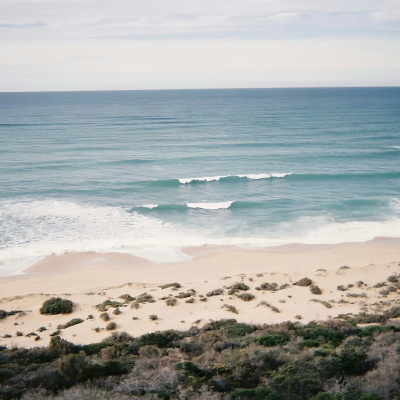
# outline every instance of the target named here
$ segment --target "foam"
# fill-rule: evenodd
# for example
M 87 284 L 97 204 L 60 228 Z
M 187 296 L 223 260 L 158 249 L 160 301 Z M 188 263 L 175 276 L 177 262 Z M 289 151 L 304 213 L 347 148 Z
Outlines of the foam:
M 235 178 L 233 177 L 241 178 L 245 178 L 253 180 L 274 178 L 282 178 L 286 176 L 291 175 L 291 173 L 274 173 L 270 174 L 249 174 L 235 175 L 213 176 L 209 177 L 187 178 L 182 178 L 178 179 L 181 184 L 188 184 L 196 181 L 203 182 L 207 182 L 218 181 L 222 179 L 229 178 Z
M 400 198 L 391 198 L 389 202 L 389 205 L 392 210 L 396 213 L 400 213 Z
M 148 204 L 139 206 L 136 207 L 141 207 L 151 209 L 156 208 L 160 205 L 158 204 Z
M 379 236 L 384 237 L 400 237 L 400 198 L 392 198 L 388 204 L 395 214 L 382 221 L 360 221 L 338 222 L 330 215 L 306 217 L 266 227 L 257 237 L 229 236 L 224 233 L 223 229 L 216 231 L 214 226 L 187 228 L 164 222 L 121 207 L 86 204 L 63 200 L 46 199 L 40 200 L 0 201 L 0 275 L 18 274 L 47 255 L 71 252 L 123 252 L 146 258 L 154 262 L 178 262 L 191 259 L 180 251 L 182 247 L 210 245 L 236 245 L 250 248 L 280 245 L 294 243 L 317 244 L 330 244 L 346 242 L 364 242 Z M 229 209 L 235 201 L 210 203 L 187 203 L 188 208 L 210 210 Z
M 223 209 L 227 209 L 231 206 L 234 201 L 229 201 L 227 202 L 207 203 L 187 203 L 187 207 L 190 208 L 194 208 L 212 210 Z
M 171 261 L 182 261 L 188 257 L 179 251 L 183 243 L 203 244 L 194 238 L 186 237 L 177 227 L 155 218 L 150 218 L 136 212 L 130 212 L 126 209 L 119 207 L 81 204 L 70 201 L 49 199 L 43 200 L 31 200 L 27 199 L 18 202 L 10 201 L 0 201 L 0 275 L 16 274 L 48 255 L 69 252 L 85 252 L 89 251 L 104 252 L 116 251 L 127 252 L 136 255 L 146 254 L 151 261 L 158 262 L 167 259 Z
M 190 183 L 194 181 L 205 182 L 219 181 L 220 179 L 228 177 L 229 176 L 212 176 L 210 177 L 189 178 L 184 178 L 178 179 L 181 184 L 186 184 Z

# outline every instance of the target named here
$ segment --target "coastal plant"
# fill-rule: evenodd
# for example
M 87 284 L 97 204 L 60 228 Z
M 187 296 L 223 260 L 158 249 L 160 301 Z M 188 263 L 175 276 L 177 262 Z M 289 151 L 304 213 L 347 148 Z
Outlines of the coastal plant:
M 256 307 L 263 306 L 270 308 L 273 312 L 280 313 L 280 310 L 276 307 L 269 303 L 265 301 L 261 301 Z
M 227 288 L 229 289 L 228 294 L 228 295 L 232 295 L 238 292 L 239 291 L 245 291 L 249 290 L 249 286 L 247 285 L 243 282 L 238 282 L 240 283 L 235 283 Z
M 246 301 L 250 301 L 254 299 L 256 297 L 251 293 L 241 293 L 236 296 L 242 300 Z
M 133 297 L 128 294 L 124 294 L 118 297 L 119 298 L 123 299 L 125 303 L 127 303 L 131 302 L 135 300 L 135 297 Z
M 223 294 L 223 289 L 214 289 L 207 293 L 206 294 L 207 297 L 215 296 Z
M 117 301 L 111 300 L 105 300 L 104 302 L 99 304 L 95 306 L 99 311 L 107 311 L 108 307 L 114 308 L 118 308 L 123 306 L 123 304 Z
M 135 301 L 138 303 L 154 303 L 155 301 L 153 297 L 154 296 L 152 296 L 146 292 L 145 292 L 138 296 L 137 297 Z
M 150 320 L 154 321 L 157 320 L 158 320 L 158 316 L 154 314 L 150 315 L 149 316 Z
M 273 400 L 283 399 L 298 400 L 396 400 L 398 396 L 400 356 L 398 350 L 400 335 L 400 325 L 388 322 L 383 314 L 376 314 L 374 320 L 378 325 L 359 328 L 353 320 L 362 321 L 371 318 L 372 314 L 343 315 L 344 319 L 304 324 L 300 321 L 257 325 L 239 323 L 234 319 L 210 321 L 201 328 L 193 326 L 187 331 L 178 332 L 173 330 L 151 333 L 135 338 L 123 332 L 110 331 L 111 335 L 100 342 L 87 345 L 77 345 L 53 336 L 49 346 L 28 349 L 0 346 L 0 398 L 27 400 L 114 400 L 187 399 L 210 400 Z M 400 306 L 395 306 L 386 313 L 395 318 L 400 314 Z M 100 333 L 101 327 L 94 330 Z
M 304 287 L 312 285 L 312 280 L 306 277 L 305 277 L 294 283 L 292 284 L 298 286 L 302 286 Z
M 192 297 L 187 300 L 185 300 L 185 303 L 194 303 L 195 301 L 194 297 Z
M 221 307 L 224 308 L 228 311 L 233 313 L 238 314 L 238 311 L 235 306 L 226 304 L 225 304 Z
M 139 302 L 136 300 L 131 303 L 131 308 L 134 309 L 138 309 L 139 307 Z
M 279 287 L 277 283 L 264 283 L 254 289 L 259 290 L 275 291 L 279 289 Z
M 111 330 L 115 330 L 117 325 L 116 324 L 115 322 L 109 322 L 106 327 L 106 329 L 110 331 Z
M 166 299 L 165 302 L 167 306 L 175 306 L 177 302 L 177 299 L 174 297 L 170 297 Z
M 45 327 L 40 327 L 38 330 L 38 332 L 42 332 L 47 330 L 47 328 Z
M 176 282 L 172 283 L 166 284 L 159 286 L 161 289 L 165 289 L 173 287 L 176 288 L 181 288 L 181 284 Z
M 45 301 L 40 309 L 40 313 L 45 315 L 66 314 L 71 313 L 74 305 L 72 301 L 65 299 L 53 297 Z
M 122 313 L 119 308 L 116 308 L 112 313 L 115 315 L 120 315 Z
M 104 312 L 100 314 L 100 318 L 104 321 L 109 321 L 110 319 L 110 317 L 108 313 L 106 312 Z
M 368 296 L 364 293 L 347 293 L 346 295 L 347 297 L 358 298 L 365 298 Z
M 59 330 L 57 330 L 53 332 L 48 336 L 52 336 L 51 337 L 60 335 L 61 331 Z
M 322 293 L 321 289 L 317 286 L 316 285 L 312 285 L 309 287 L 312 294 L 317 295 L 321 295 Z
M 193 294 L 194 293 L 188 291 L 186 292 L 181 292 L 177 295 L 175 297 L 179 299 L 182 299 L 187 298 L 192 296 Z
M 328 301 L 324 301 L 317 299 L 312 299 L 309 301 L 321 303 L 322 304 L 327 308 L 332 308 L 332 306 Z
M 0 320 L 6 318 L 8 314 L 7 313 L 6 311 L 2 310 L 0 310 Z
M 84 322 L 85 321 L 79 318 L 76 318 L 71 320 L 65 324 L 62 324 L 58 325 L 57 329 L 59 330 L 62 329 L 66 329 L 70 327 Z

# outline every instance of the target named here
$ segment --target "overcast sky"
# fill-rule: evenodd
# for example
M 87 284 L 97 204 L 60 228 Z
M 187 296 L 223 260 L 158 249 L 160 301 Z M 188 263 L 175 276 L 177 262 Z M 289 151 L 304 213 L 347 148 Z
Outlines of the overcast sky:
M 188 0 L 0 0 L 0 91 L 75 90 L 254 87 L 331 86 L 363 86 L 400 85 L 400 0 Z

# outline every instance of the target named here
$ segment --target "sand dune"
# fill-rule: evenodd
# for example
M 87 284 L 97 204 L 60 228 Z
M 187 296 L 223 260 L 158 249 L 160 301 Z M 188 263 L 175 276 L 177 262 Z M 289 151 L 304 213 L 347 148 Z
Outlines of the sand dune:
M 24 275 L 0 279 L 0 308 L 6 311 L 23 310 L 23 315 L 8 316 L 0 321 L 0 344 L 29 347 L 46 345 L 59 324 L 63 324 L 74 318 L 82 318 L 84 322 L 61 331 L 61 337 L 76 343 L 86 344 L 99 341 L 110 334 L 105 328 L 108 323 L 99 318 L 101 313 L 95 306 L 109 299 L 125 303 L 119 296 L 126 294 L 135 297 L 145 292 L 153 297 L 154 303 L 139 304 L 138 308 L 131 308 L 130 302 L 120 307 L 121 315 L 113 314 L 114 308 L 109 308 L 110 321 L 116 322 L 118 331 L 126 331 L 135 336 L 154 331 L 170 329 L 187 330 L 194 324 L 200 326 L 211 319 L 234 318 L 241 322 L 260 324 L 270 324 L 300 318 L 304 322 L 335 317 L 342 313 L 380 312 L 399 302 L 396 292 L 386 294 L 382 290 L 397 290 L 397 283 L 387 281 L 388 276 L 399 275 L 400 261 L 400 246 L 396 243 L 390 245 L 378 243 L 358 243 L 326 247 L 308 248 L 292 247 L 290 251 L 224 249 L 218 252 L 213 249 L 187 249 L 191 254 L 200 256 L 188 262 L 166 265 L 154 264 L 141 258 L 119 254 L 71 254 L 49 257 L 28 270 Z M 53 296 L 58 296 L 72 300 L 76 306 L 71 314 L 50 316 L 40 315 L 39 310 L 43 302 Z M 187 298 L 178 298 L 175 306 L 168 306 L 163 298 L 174 297 L 191 289 L 196 293 Z M 313 294 L 309 286 L 298 286 L 293 284 L 306 276 L 323 294 Z M 250 289 L 228 295 L 230 285 L 240 282 L 246 284 Z M 181 283 L 181 288 L 160 289 L 160 285 L 174 282 Z M 242 293 L 251 293 L 255 297 L 250 301 L 245 301 L 237 296 Z M 224 294 L 207 297 L 206 294 L 215 289 L 222 289 Z M 37 332 L 42 339 L 37 341 L 25 335 L 31 332 Z M 276 283 L 275 290 L 263 290 L 261 285 Z M 236 307 L 237 314 L 228 311 L 224 305 Z M 149 317 L 156 314 L 159 320 L 151 321 Z M 382 287 L 373 287 L 379 283 L 385 283 Z M 17 331 L 23 332 L 23 336 L 16 336 Z M 93 319 L 87 320 L 88 315 L 93 315 Z M 6 333 L 13 337 L 3 338 Z M 47 329 L 38 333 L 40 327 Z M 94 328 L 100 328 L 100 332 L 95 332 Z M 337 290 L 342 285 L 344 290 Z M 288 287 L 280 289 L 283 284 Z

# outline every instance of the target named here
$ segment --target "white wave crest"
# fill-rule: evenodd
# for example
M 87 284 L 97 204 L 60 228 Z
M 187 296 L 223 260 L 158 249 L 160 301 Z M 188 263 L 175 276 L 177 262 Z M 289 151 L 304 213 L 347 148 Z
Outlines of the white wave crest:
M 392 148 L 399 149 L 400 149 L 400 146 L 392 146 Z
M 168 261 L 181 261 L 188 258 L 179 251 L 183 243 L 192 243 L 191 238 L 184 235 L 179 228 L 155 218 L 151 218 L 135 212 L 132 213 L 121 207 L 104 206 L 81 204 L 63 200 L 26 200 L 16 202 L 8 201 L 0 201 L 0 275 L 16 274 L 48 255 L 69 252 L 126 252 L 139 256 L 143 256 L 155 262 Z
M 213 177 L 208 177 L 190 178 L 186 178 L 178 179 L 180 183 L 185 184 L 192 183 L 190 182 L 196 181 L 205 182 L 218 181 L 222 178 L 225 178 L 229 176 L 211 176 Z
M 389 204 L 390 208 L 396 213 L 400 213 L 400 198 L 391 198 Z
M 158 204 L 147 204 L 139 206 L 136 207 L 141 207 L 151 209 L 156 208 L 160 205 Z
M 278 178 L 282 178 L 286 176 L 291 175 L 291 173 L 272 173 L 270 174 L 245 174 L 235 175 L 213 176 L 209 177 L 187 178 L 182 178 L 178 179 L 180 183 L 185 184 L 186 184 L 190 183 L 194 181 L 205 182 L 218 181 L 221 179 L 231 177 L 245 178 L 255 180 L 261 179 Z
M 227 202 L 207 203 L 187 203 L 187 207 L 191 208 L 204 209 L 211 210 L 222 209 L 226 209 L 230 207 L 234 201 L 229 201 Z

